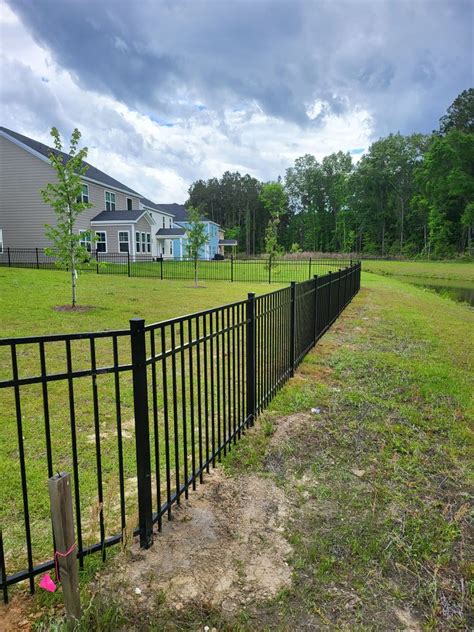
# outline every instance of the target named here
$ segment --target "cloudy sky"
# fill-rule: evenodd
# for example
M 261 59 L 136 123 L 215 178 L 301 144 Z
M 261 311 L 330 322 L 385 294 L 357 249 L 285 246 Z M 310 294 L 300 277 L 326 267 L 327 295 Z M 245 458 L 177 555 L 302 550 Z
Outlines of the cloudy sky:
M 430 132 L 458 93 L 473 85 L 473 3 L 460 0 L 374 0 L 370 2 L 349 0 L 0 0 L 0 56 L 1 124 L 50 144 L 49 129 L 55 124 L 67 136 L 75 126 L 81 130 L 92 163 L 157 202 L 183 202 L 192 180 L 220 175 L 226 170 L 238 170 L 265 180 L 275 179 L 299 156 L 309 152 L 319 157 L 340 149 L 359 157 L 372 141 L 390 132 Z

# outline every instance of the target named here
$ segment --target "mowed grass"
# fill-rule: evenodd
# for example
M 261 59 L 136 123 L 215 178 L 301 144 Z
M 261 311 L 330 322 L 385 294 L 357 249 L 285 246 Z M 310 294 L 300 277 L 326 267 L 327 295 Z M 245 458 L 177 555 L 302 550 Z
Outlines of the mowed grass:
M 57 312 L 55 306 L 67 305 L 70 299 L 69 274 L 61 272 L 12 269 L 0 269 L 0 316 L 3 337 L 126 329 L 132 316 L 142 317 L 150 323 L 245 299 L 249 290 L 260 294 L 282 286 L 211 281 L 195 288 L 192 281 L 167 281 L 87 274 L 79 275 L 78 304 L 92 308 L 85 312 Z M 115 374 L 98 375 L 95 380 L 88 376 L 74 379 L 73 390 L 75 418 L 72 425 L 70 407 L 70 393 L 66 379 L 49 382 L 46 390 L 51 438 L 53 471 L 73 471 L 72 432 L 76 430 L 82 526 L 84 545 L 99 542 L 99 510 L 104 510 L 106 536 L 120 533 L 118 418 L 120 412 L 125 486 L 125 506 L 130 528 L 136 527 L 136 466 L 132 376 L 130 371 L 123 371 L 118 378 L 120 391 L 116 391 Z M 47 487 L 48 468 L 47 461 L 45 394 L 40 383 L 20 387 L 21 413 L 34 564 L 51 557 L 51 533 Z M 25 528 L 23 514 L 16 412 L 13 387 L 0 389 L 0 473 L 1 487 L 0 522 L 3 532 L 8 574 L 26 567 Z M 170 432 L 170 462 L 173 469 L 177 452 L 183 481 L 184 424 L 181 407 L 182 398 L 181 363 L 185 364 L 186 376 L 184 387 L 189 409 L 189 358 L 178 355 L 176 362 L 176 383 L 169 382 Z M 20 378 L 41 375 L 38 343 L 17 346 L 19 374 Z M 65 372 L 67 359 L 64 341 L 45 344 L 46 370 L 47 375 Z M 73 371 L 91 369 L 91 347 L 87 339 L 71 342 Z M 160 472 L 166 462 L 163 420 L 163 385 L 161 362 L 157 369 L 156 403 L 159 411 Z M 112 342 L 108 337 L 95 341 L 97 368 L 113 365 Z M 12 379 L 10 347 L 0 347 L 0 379 Z M 130 364 L 130 337 L 118 338 L 118 360 L 121 365 Z M 102 465 L 103 506 L 98 501 L 97 450 L 99 440 Z M 187 413 L 188 455 L 193 442 L 198 453 L 199 434 L 192 436 Z M 94 387 L 98 393 L 98 434 L 94 411 Z M 195 394 L 198 371 L 195 352 L 193 370 Z M 149 374 L 149 404 L 153 401 L 150 369 Z M 154 511 L 158 504 L 154 477 Z M 177 425 L 173 428 L 173 412 L 176 404 Z M 167 374 L 171 374 L 171 359 L 167 358 Z M 176 344 L 181 342 L 179 327 L 176 332 Z M 166 497 L 166 490 L 161 485 L 162 503 Z M 162 348 L 158 335 L 156 353 Z M 221 362 L 226 352 L 221 345 Z M 184 343 L 190 333 L 184 329 Z M 165 345 L 170 346 L 169 331 Z M 151 465 L 156 468 L 154 452 Z M 178 442 L 177 451 L 174 443 L 175 434 Z M 152 426 L 151 441 L 153 447 L 154 435 Z
M 267 464 L 281 463 L 280 471 L 273 475 L 295 501 L 295 512 L 286 529 L 293 548 L 292 565 L 294 572 L 293 587 L 254 614 L 262 629 L 272 629 L 276 620 L 281 629 L 306 629 L 307 625 L 344 629 L 472 629 L 472 510 L 474 441 L 472 432 L 473 410 L 474 314 L 468 307 L 393 279 L 363 273 L 361 293 L 303 363 L 298 376 L 289 382 L 273 401 L 255 437 L 247 437 L 233 454 L 231 471 L 259 470 L 268 477 Z M 322 412 L 295 429 L 285 445 L 272 449 L 270 436 L 283 416 L 308 412 L 317 407 Z
M 412 277 L 424 277 L 428 279 L 438 279 L 462 281 L 468 283 L 474 284 L 474 263 L 470 262 L 443 262 L 421 261 L 392 261 L 370 260 L 363 260 L 362 265 L 362 271 L 383 275 L 403 276 Z
M 12 337 L 128 328 L 130 318 L 137 317 L 144 318 L 148 324 L 244 299 L 249 291 L 262 294 L 282 286 L 275 284 L 263 284 L 256 281 L 243 283 L 219 281 L 199 282 L 200 288 L 194 288 L 192 280 L 171 281 L 145 278 L 130 278 L 118 275 L 98 275 L 91 273 L 78 274 L 78 305 L 93 307 L 89 312 L 55 312 L 55 306 L 69 305 L 71 301 L 70 276 L 65 272 L 59 271 L 0 268 L 0 317 L 2 337 Z

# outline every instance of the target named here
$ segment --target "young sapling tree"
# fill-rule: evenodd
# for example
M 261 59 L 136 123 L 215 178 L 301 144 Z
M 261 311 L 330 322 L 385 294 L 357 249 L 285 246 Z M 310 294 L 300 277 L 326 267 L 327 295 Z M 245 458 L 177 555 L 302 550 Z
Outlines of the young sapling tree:
M 91 239 L 90 231 L 79 232 L 74 229 L 77 218 L 83 211 L 92 206 L 89 202 L 83 202 L 81 176 L 85 175 L 88 168 L 84 161 L 87 156 L 87 148 L 77 148 L 82 134 L 77 128 L 73 131 L 70 142 L 69 154 L 66 158 L 62 152 L 61 138 L 57 128 L 53 127 L 50 133 L 54 140 L 54 146 L 56 151 L 52 151 L 49 156 L 51 165 L 56 172 L 57 182 L 48 184 L 41 192 L 43 198 L 46 203 L 52 206 L 57 218 L 56 226 L 45 224 L 45 234 L 51 241 L 54 247 L 46 249 L 50 254 L 54 254 L 58 265 L 66 267 L 71 273 L 72 307 L 76 308 L 77 263 L 88 258 L 89 254 L 86 248 L 81 242 L 87 235 Z
M 195 287 L 198 287 L 198 268 L 199 254 L 201 250 L 209 241 L 209 237 L 207 234 L 205 225 L 201 220 L 201 215 L 198 208 L 193 207 L 188 207 L 188 225 L 186 229 L 187 237 L 187 253 L 194 263 L 194 277 Z

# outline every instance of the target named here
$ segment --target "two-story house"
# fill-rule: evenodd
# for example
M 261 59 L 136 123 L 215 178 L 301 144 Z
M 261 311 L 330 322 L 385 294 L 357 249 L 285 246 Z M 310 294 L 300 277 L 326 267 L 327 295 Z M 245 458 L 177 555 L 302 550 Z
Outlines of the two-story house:
M 79 215 L 76 222 L 76 230 L 84 233 L 83 245 L 90 251 L 94 250 L 101 254 L 128 253 L 135 259 L 149 257 L 179 258 L 187 256 L 186 243 L 187 214 L 184 206 L 179 204 L 156 204 L 129 187 L 87 162 L 87 170 L 82 179 L 82 199 L 92 205 Z M 42 143 L 6 128 L 0 126 L 0 254 L 7 248 L 44 248 L 52 245 L 45 235 L 45 224 L 55 225 L 57 220 L 53 209 L 42 200 L 41 191 L 49 182 L 56 182 L 56 174 L 50 163 L 49 155 L 57 151 Z M 209 241 L 200 254 L 202 258 L 210 259 L 220 252 L 219 237 L 220 227 L 203 216 Z M 94 234 L 95 239 L 93 244 L 87 232 Z M 66 162 L 69 158 L 66 153 L 60 152 Z

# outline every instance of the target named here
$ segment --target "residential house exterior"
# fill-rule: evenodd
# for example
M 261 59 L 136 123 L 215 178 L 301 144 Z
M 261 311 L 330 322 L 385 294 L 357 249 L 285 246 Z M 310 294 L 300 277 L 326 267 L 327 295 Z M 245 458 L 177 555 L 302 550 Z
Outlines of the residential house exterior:
M 93 205 L 78 216 L 75 229 L 84 233 L 83 245 L 90 251 L 94 250 L 103 255 L 118 253 L 129 253 L 132 258 L 177 258 L 186 257 L 186 229 L 189 225 L 185 206 L 178 204 L 157 204 L 87 162 L 88 169 L 82 179 L 82 200 Z M 44 248 L 52 245 L 45 235 L 45 224 L 56 225 L 57 219 L 53 209 L 42 200 L 41 191 L 48 183 L 56 181 L 56 174 L 50 163 L 49 156 L 55 150 L 44 144 L 4 127 L 0 127 L 0 256 L 6 248 Z M 222 231 L 217 224 L 203 217 L 209 241 L 200 254 L 202 258 L 211 259 L 222 250 Z M 96 236 L 93 244 L 90 238 L 89 231 Z M 60 152 L 65 160 L 69 159 L 67 154 Z
M 179 204 L 174 203 L 170 204 L 158 204 L 159 208 L 172 214 L 174 218 L 173 228 L 183 231 L 183 234 L 173 236 L 173 254 L 175 258 L 183 258 L 188 256 L 187 247 L 187 240 L 185 231 L 189 226 L 188 215 L 185 206 Z M 219 225 L 202 215 L 201 220 L 205 225 L 208 242 L 201 250 L 199 254 L 200 258 L 205 259 L 213 259 L 215 255 L 219 253 Z

